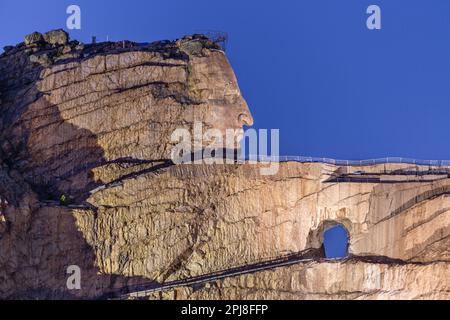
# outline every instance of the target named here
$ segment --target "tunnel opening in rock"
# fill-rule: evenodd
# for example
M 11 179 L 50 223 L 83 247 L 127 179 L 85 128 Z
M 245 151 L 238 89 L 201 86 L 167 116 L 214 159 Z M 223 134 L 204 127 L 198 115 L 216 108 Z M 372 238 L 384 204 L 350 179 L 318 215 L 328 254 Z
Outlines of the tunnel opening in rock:
M 325 230 L 323 234 L 323 248 L 324 254 L 326 259 L 342 259 L 348 257 L 349 238 L 349 234 L 346 228 L 341 224 L 335 224 L 335 225 Z

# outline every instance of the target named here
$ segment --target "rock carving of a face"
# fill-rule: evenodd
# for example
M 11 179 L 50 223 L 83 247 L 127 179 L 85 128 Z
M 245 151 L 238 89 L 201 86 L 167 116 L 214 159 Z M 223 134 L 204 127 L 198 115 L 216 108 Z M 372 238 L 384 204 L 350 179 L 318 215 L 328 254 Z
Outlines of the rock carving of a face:
M 189 81 L 192 82 L 199 100 L 207 104 L 210 109 L 205 115 L 203 121 L 206 126 L 221 130 L 232 129 L 240 129 L 244 126 L 253 126 L 253 118 L 246 102 L 242 96 L 233 70 L 224 54 L 219 51 L 212 51 L 205 57 L 194 57 L 191 63 L 192 67 Z

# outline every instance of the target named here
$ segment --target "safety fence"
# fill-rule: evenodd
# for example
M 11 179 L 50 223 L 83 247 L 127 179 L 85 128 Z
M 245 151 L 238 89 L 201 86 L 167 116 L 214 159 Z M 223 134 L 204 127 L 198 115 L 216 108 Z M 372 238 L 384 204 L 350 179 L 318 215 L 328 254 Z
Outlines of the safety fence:
M 115 289 L 101 297 L 101 299 L 107 299 L 135 297 L 143 297 L 151 293 L 163 291 L 179 287 L 192 286 L 231 277 L 275 268 L 300 263 L 310 262 L 317 260 L 337 261 L 337 259 L 327 259 L 317 257 L 318 249 L 307 249 L 300 252 L 276 256 L 272 258 L 266 258 L 258 259 L 222 270 L 207 274 L 173 281 L 163 284 L 159 284 L 152 282 L 138 284 Z
M 446 167 L 450 166 L 450 160 L 425 160 L 397 157 L 389 157 L 376 159 L 360 160 L 340 160 L 328 158 L 296 156 L 271 156 L 252 155 L 245 157 L 246 161 L 280 162 L 290 162 L 313 163 L 321 163 L 342 166 L 367 166 L 379 164 L 410 164 L 423 166 L 442 167 Z

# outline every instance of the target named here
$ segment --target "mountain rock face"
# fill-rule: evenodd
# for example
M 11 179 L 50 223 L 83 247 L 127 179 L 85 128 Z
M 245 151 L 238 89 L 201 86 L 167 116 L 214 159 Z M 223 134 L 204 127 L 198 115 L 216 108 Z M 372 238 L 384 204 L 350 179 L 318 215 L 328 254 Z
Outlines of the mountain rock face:
M 398 164 L 346 167 L 317 163 L 283 162 L 275 175 L 261 175 L 260 170 L 268 163 L 202 164 L 175 164 L 170 160 L 174 144 L 171 137 L 175 129 L 193 130 L 195 123 L 223 132 L 253 124 L 252 116 L 240 92 L 235 75 L 220 47 L 204 36 L 196 35 L 177 40 L 145 44 L 126 42 L 85 45 L 69 39 L 61 30 L 27 36 L 24 43 L 6 48 L 0 60 L 0 298 L 99 298 L 110 292 L 144 283 L 158 284 L 189 278 L 311 250 L 317 252 L 310 261 L 208 282 L 199 290 L 185 287 L 149 294 L 147 298 L 296 299 L 429 298 L 448 299 L 450 290 L 450 168 Z M 323 231 L 336 224 L 343 224 L 349 233 L 349 259 L 337 261 L 323 260 Z M 81 271 L 81 290 L 71 290 L 67 286 L 69 266 L 78 266 Z M 199 147 L 203 148 L 209 141 L 201 141 Z
M 386 300 L 398 299 L 402 300 L 419 299 L 450 299 L 450 293 L 448 289 L 448 279 L 445 285 L 441 281 L 450 275 L 450 270 L 447 263 L 417 264 L 383 264 L 353 260 L 348 260 L 344 262 L 317 262 L 301 263 L 287 267 L 282 267 L 250 274 L 227 278 L 206 284 L 201 288 L 182 288 L 150 294 L 150 299 L 181 299 L 185 300 L 194 299 L 225 299 L 240 300 L 245 299 L 260 300 L 267 299 L 276 300 L 280 299 L 291 300 L 348 300 L 352 299 L 365 300 L 381 299 Z

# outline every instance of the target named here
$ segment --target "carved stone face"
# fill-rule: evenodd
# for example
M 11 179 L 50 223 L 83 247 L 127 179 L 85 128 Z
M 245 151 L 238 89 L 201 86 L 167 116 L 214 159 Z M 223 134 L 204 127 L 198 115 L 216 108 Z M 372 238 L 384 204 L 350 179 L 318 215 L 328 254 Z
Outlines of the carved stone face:
M 171 139 L 173 132 L 179 129 L 191 129 L 200 122 L 204 130 L 217 129 L 225 140 L 227 129 L 237 130 L 253 124 L 253 119 L 247 105 L 240 92 L 235 75 L 223 51 L 206 39 L 186 39 L 161 45 L 155 44 L 144 47 L 136 46 L 127 51 L 116 44 L 101 44 L 80 48 L 72 44 L 65 55 L 53 47 L 35 46 L 32 51 L 18 51 L 15 55 L 23 61 L 23 70 L 33 70 L 36 79 L 24 95 L 17 94 L 6 97 L 7 109 L 15 122 L 7 125 L 12 129 L 4 133 L 12 145 L 25 145 L 23 152 L 28 161 L 21 161 L 21 170 L 32 172 L 37 184 L 57 186 L 57 190 L 86 190 L 93 179 L 85 173 L 89 170 L 118 160 L 129 159 L 146 161 L 170 159 L 176 142 Z M 53 59 L 41 65 L 38 59 L 49 50 L 54 50 Z M 224 142 L 216 146 L 207 140 L 202 142 L 201 147 L 225 147 Z M 192 152 L 199 148 L 193 143 Z M 9 61 L 9 56 L 4 56 L 4 60 Z M 21 105 L 28 106 L 19 110 Z M 95 181 L 104 179 L 95 177 Z
M 188 77 L 189 93 L 195 100 L 200 102 L 200 105 L 192 105 L 189 107 L 193 117 L 186 116 L 185 119 L 191 119 L 196 126 L 200 122 L 203 126 L 202 139 L 201 144 L 198 143 L 200 137 L 195 130 L 191 131 L 196 142 L 192 150 L 198 152 L 198 146 L 202 145 L 202 148 L 220 148 L 240 149 L 240 137 L 243 132 L 243 126 L 253 126 L 253 118 L 246 102 L 242 96 L 237 81 L 236 77 L 224 53 L 220 51 L 211 51 L 207 50 L 205 55 L 192 57 L 189 63 L 190 67 Z M 205 131 L 209 129 L 214 129 L 215 135 L 220 132 L 220 139 L 205 136 Z M 234 132 L 231 141 L 226 131 Z
M 241 129 L 244 125 L 249 126 L 253 126 L 253 118 L 246 102 L 242 96 L 233 70 L 224 54 L 219 51 L 209 51 L 205 57 L 193 57 L 191 64 L 192 67 L 189 76 L 189 83 L 194 87 L 194 94 L 204 103 L 208 105 L 208 112 L 200 119 L 207 127 L 211 127 L 222 131 L 228 129 Z

